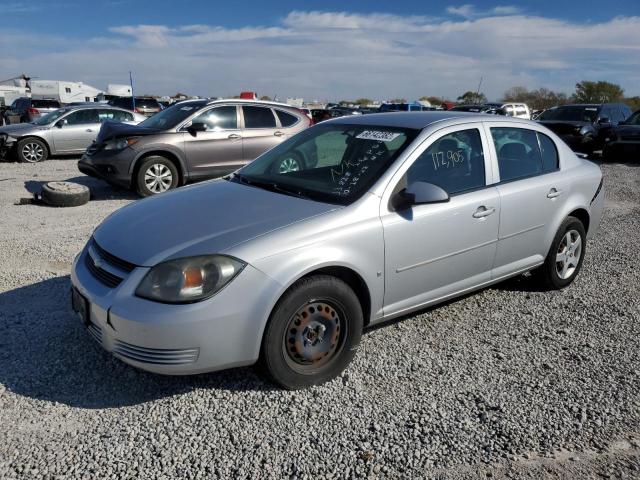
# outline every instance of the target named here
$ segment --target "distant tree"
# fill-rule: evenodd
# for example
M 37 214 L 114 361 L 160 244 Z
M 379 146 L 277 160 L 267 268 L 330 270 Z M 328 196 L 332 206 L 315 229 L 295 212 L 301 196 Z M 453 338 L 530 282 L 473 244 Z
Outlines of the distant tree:
M 600 103 L 617 102 L 622 100 L 624 96 L 624 91 L 619 85 L 604 81 L 599 81 L 595 82 L 591 81 L 583 81 L 576 84 L 576 89 L 573 96 L 573 100 L 580 103 Z
M 633 112 L 640 110 L 640 96 L 636 96 L 632 97 L 624 98 L 624 102 L 630 107 Z
M 270 96 L 264 95 L 260 97 L 260 100 L 265 101 L 272 101 L 272 98 Z
M 357 98 L 353 103 L 361 106 L 365 106 L 371 104 L 372 102 L 372 100 L 367 98 Z
M 487 102 L 487 97 L 483 93 L 479 92 L 468 91 L 463 94 L 456 99 L 461 103 L 466 104 L 482 104 Z
M 543 110 L 554 106 L 568 103 L 569 99 L 567 95 L 561 92 L 556 92 L 544 87 L 534 90 L 529 91 L 526 87 L 517 86 L 509 89 L 504 93 L 503 100 L 505 102 L 518 102 L 525 103 L 531 108 L 535 110 Z
M 433 96 L 423 96 L 419 98 L 419 101 L 428 101 L 430 104 L 435 105 L 441 105 L 443 101 L 443 99 L 439 97 Z

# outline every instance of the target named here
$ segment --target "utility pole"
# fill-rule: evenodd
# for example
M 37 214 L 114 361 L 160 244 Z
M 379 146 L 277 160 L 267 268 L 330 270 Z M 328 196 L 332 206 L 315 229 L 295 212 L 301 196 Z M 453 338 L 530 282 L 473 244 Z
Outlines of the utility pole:
M 132 98 L 133 110 L 135 113 L 135 99 L 133 86 L 132 73 L 133 72 L 129 71 L 130 80 L 131 94 Z

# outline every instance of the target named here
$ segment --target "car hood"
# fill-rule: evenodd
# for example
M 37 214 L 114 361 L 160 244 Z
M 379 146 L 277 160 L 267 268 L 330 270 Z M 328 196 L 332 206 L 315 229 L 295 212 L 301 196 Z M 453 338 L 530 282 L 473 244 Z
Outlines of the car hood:
M 151 266 L 170 259 L 207 254 L 222 253 L 238 244 L 283 227 L 330 211 L 340 207 L 272 192 L 220 179 L 187 187 L 135 202 L 113 213 L 94 231 L 94 238 L 98 245 L 111 254 L 139 266 Z
M 111 121 L 103 122 L 95 142 L 98 144 L 110 139 L 118 137 L 148 135 L 157 133 L 161 130 L 142 127 L 138 125 L 133 125 Z
M 543 125 L 558 134 L 573 133 L 579 131 L 582 127 L 592 125 L 588 122 L 580 121 L 569 121 L 547 120 L 542 120 L 538 122 Z
M 43 131 L 48 129 L 46 128 L 29 123 L 23 123 L 19 124 L 8 125 L 0 128 L 0 133 L 5 133 L 10 136 L 17 137 L 21 136 L 29 132 L 38 131 Z

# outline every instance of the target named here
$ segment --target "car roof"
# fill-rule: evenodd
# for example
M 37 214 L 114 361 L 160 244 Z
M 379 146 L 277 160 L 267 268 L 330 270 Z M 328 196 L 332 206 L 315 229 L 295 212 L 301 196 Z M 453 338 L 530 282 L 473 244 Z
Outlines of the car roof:
M 466 120 L 473 118 L 482 121 L 490 120 L 492 117 L 486 114 L 462 112 L 456 111 L 424 111 L 420 112 L 398 112 L 380 113 L 339 117 L 327 122 L 336 123 L 362 125 L 381 126 L 418 129 L 423 129 L 434 123 L 449 120 Z

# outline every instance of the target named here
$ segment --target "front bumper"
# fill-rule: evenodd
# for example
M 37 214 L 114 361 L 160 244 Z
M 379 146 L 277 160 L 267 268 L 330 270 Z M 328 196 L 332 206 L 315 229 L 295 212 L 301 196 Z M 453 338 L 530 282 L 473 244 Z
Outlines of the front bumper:
M 134 367 L 157 373 L 175 375 L 196 374 L 255 363 L 258 358 L 263 330 L 281 286 L 272 279 L 249 265 L 228 285 L 210 299 L 192 304 L 176 305 L 154 302 L 135 296 L 134 291 L 150 268 L 137 266 L 115 287 L 108 287 L 93 274 L 87 265 L 88 252 L 86 247 L 74 260 L 71 275 L 72 286 L 87 300 L 87 326 L 90 334 L 103 348 Z
M 136 156 L 136 152 L 130 148 L 125 148 L 119 151 L 107 150 L 99 150 L 89 155 L 86 151 L 78 162 L 78 169 L 83 173 L 93 177 L 102 179 L 114 184 L 129 188 L 132 183 L 131 168 Z

